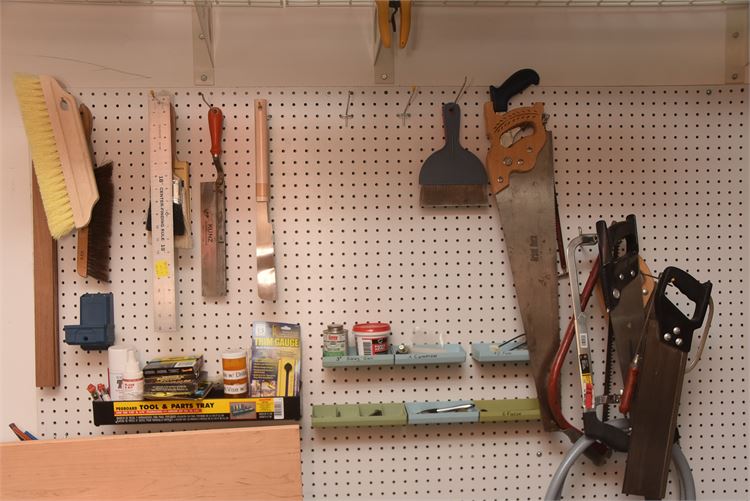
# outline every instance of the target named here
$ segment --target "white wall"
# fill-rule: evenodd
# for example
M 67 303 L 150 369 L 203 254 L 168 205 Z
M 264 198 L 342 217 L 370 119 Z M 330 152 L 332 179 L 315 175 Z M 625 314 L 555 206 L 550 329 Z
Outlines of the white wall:
M 51 73 L 70 87 L 192 87 L 191 13 L 189 8 L 59 5 L 4 2 L 0 6 L 0 49 L 2 53 L 0 84 L 2 136 L 0 143 L 0 327 L 0 439 L 13 439 L 6 423 L 14 421 L 33 431 L 36 425 L 36 394 L 34 390 L 30 167 L 25 139 L 11 83 L 13 72 Z M 397 54 L 396 71 L 398 85 L 459 85 L 465 75 L 473 79 L 473 85 L 499 84 L 508 74 L 533 62 L 546 85 L 639 85 L 724 83 L 725 10 L 717 8 L 696 9 L 542 9 L 417 7 L 410 46 Z M 305 85 L 349 86 L 372 85 L 372 11 L 368 8 L 215 8 L 216 86 Z

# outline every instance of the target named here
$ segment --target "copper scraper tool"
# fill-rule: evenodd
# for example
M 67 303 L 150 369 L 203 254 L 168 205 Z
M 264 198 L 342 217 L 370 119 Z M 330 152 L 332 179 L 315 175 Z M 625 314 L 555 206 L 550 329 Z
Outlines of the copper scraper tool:
M 662 499 L 665 495 L 671 452 L 674 441 L 679 404 L 686 364 L 692 341 L 693 334 L 703 323 L 710 300 L 712 286 L 710 282 L 701 283 L 680 268 L 668 267 L 661 273 L 653 299 L 654 303 L 653 314 L 648 318 L 642 346 L 642 362 L 630 410 L 631 437 L 623 484 L 623 493 L 643 496 L 648 499 Z M 692 317 L 688 318 L 670 301 L 665 292 L 671 283 L 695 305 Z
M 515 73 L 498 88 L 490 87 L 492 101 L 485 104 L 486 132 L 491 144 L 486 163 L 492 191 L 495 197 L 514 281 L 518 304 L 526 336 L 532 372 L 537 392 L 544 429 L 551 432 L 558 429 L 547 400 L 546 381 L 554 357 L 559 345 L 559 315 L 556 255 L 555 202 L 552 153 L 552 136 L 543 125 L 543 103 L 507 111 L 508 99 L 528 86 L 539 82 L 539 77 L 533 70 L 527 69 Z M 533 130 L 532 134 L 522 137 L 517 133 L 515 143 L 505 146 L 503 135 L 512 130 Z
M 211 140 L 211 152 L 217 175 L 215 182 L 202 182 L 200 186 L 201 208 L 201 275 L 202 295 L 208 297 L 221 297 L 226 295 L 226 253 L 225 230 L 225 192 L 224 173 L 220 159 L 221 149 L 221 137 L 223 122 L 223 115 L 220 109 L 212 106 L 208 111 L 209 128 Z
M 276 300 L 276 292 L 275 257 L 273 241 L 273 230 L 270 222 L 269 209 L 269 158 L 267 108 L 267 101 L 259 98 L 255 103 L 256 170 L 256 199 L 257 203 L 256 230 L 256 246 L 258 294 L 261 299 L 268 300 Z

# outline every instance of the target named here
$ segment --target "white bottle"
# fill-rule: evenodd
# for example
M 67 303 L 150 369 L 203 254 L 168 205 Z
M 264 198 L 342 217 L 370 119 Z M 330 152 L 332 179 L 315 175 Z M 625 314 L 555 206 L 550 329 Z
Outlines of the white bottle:
M 115 401 L 123 400 L 124 396 L 122 388 L 122 382 L 128 358 L 128 352 L 135 352 L 134 348 L 126 345 L 115 345 L 108 348 L 108 367 L 109 389 L 111 399 Z
M 142 400 L 144 391 L 144 376 L 137 359 L 136 359 L 134 351 L 128 351 L 126 366 L 122 381 L 123 400 Z

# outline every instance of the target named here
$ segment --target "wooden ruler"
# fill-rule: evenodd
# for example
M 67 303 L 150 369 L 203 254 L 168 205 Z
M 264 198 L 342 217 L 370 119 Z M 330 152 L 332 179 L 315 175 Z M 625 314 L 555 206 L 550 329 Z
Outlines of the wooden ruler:
M 174 246 L 172 203 L 173 132 L 171 98 L 167 93 L 151 94 L 149 101 L 149 160 L 151 193 L 152 243 L 154 326 L 155 331 L 177 331 Z

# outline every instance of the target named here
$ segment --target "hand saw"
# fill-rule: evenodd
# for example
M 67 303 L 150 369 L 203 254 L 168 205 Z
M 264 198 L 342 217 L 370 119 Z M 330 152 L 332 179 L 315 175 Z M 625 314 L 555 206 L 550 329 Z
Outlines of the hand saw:
M 165 93 L 156 94 L 152 92 L 149 101 L 149 152 L 152 229 L 152 237 L 154 320 L 154 327 L 156 331 L 168 332 L 177 330 L 174 246 L 173 221 L 173 180 L 172 172 L 173 158 L 173 116 L 170 96 Z
M 629 366 L 635 354 L 645 321 L 643 301 L 643 282 L 639 267 L 639 248 L 635 215 L 629 215 L 625 221 L 615 222 L 609 227 L 603 219 L 596 223 L 600 257 L 600 285 L 599 290 L 607 312 L 608 329 L 603 396 L 609 399 L 611 394 L 614 359 L 615 352 L 619 360 L 620 372 L 623 379 L 623 387 L 627 388 L 627 378 L 631 370 Z M 602 421 L 608 421 L 610 409 L 608 405 L 603 405 Z M 628 403 L 621 400 L 620 405 L 621 412 L 628 409 Z
M 639 266 L 639 247 L 635 215 L 628 215 L 625 221 L 616 222 L 608 227 L 605 221 L 601 220 L 596 223 L 601 267 L 600 274 L 601 289 L 605 305 L 609 315 L 621 372 L 623 377 L 627 374 L 629 365 L 635 354 L 645 321 L 643 298 L 643 279 Z M 609 388 L 605 388 L 605 394 L 609 393 Z M 624 242 L 626 248 L 620 249 Z
M 212 106 L 208 111 L 209 129 L 211 140 L 211 153 L 216 173 L 216 182 L 200 182 L 201 216 L 201 275 L 202 295 L 208 297 L 221 297 L 226 295 L 226 269 L 225 192 L 224 173 L 221 162 L 221 138 L 223 123 L 223 115 L 220 109 Z
M 653 298 L 653 315 L 649 316 L 638 353 L 642 360 L 637 385 L 634 390 L 630 413 L 631 437 L 623 485 L 623 493 L 640 495 L 650 499 L 662 499 L 665 494 L 671 451 L 676 431 L 676 422 L 686 363 L 694 331 L 702 325 L 710 301 L 712 286 L 710 282 L 701 283 L 683 270 L 673 267 L 667 267 L 660 276 Z M 691 319 L 686 317 L 665 294 L 668 285 L 673 285 L 695 305 Z
M 534 70 L 521 70 L 513 75 L 498 88 L 490 87 L 491 100 L 484 106 L 486 132 L 491 144 L 486 164 L 492 190 L 496 201 L 514 281 L 517 299 L 526 337 L 532 370 L 544 428 L 549 432 L 558 429 L 551 412 L 545 388 L 548 373 L 559 344 L 559 315 L 556 258 L 555 200 L 552 155 L 552 135 L 544 128 L 542 103 L 507 111 L 508 99 L 540 79 Z M 518 133 L 509 145 L 504 136 L 513 129 L 532 130 L 532 134 L 523 137 Z

